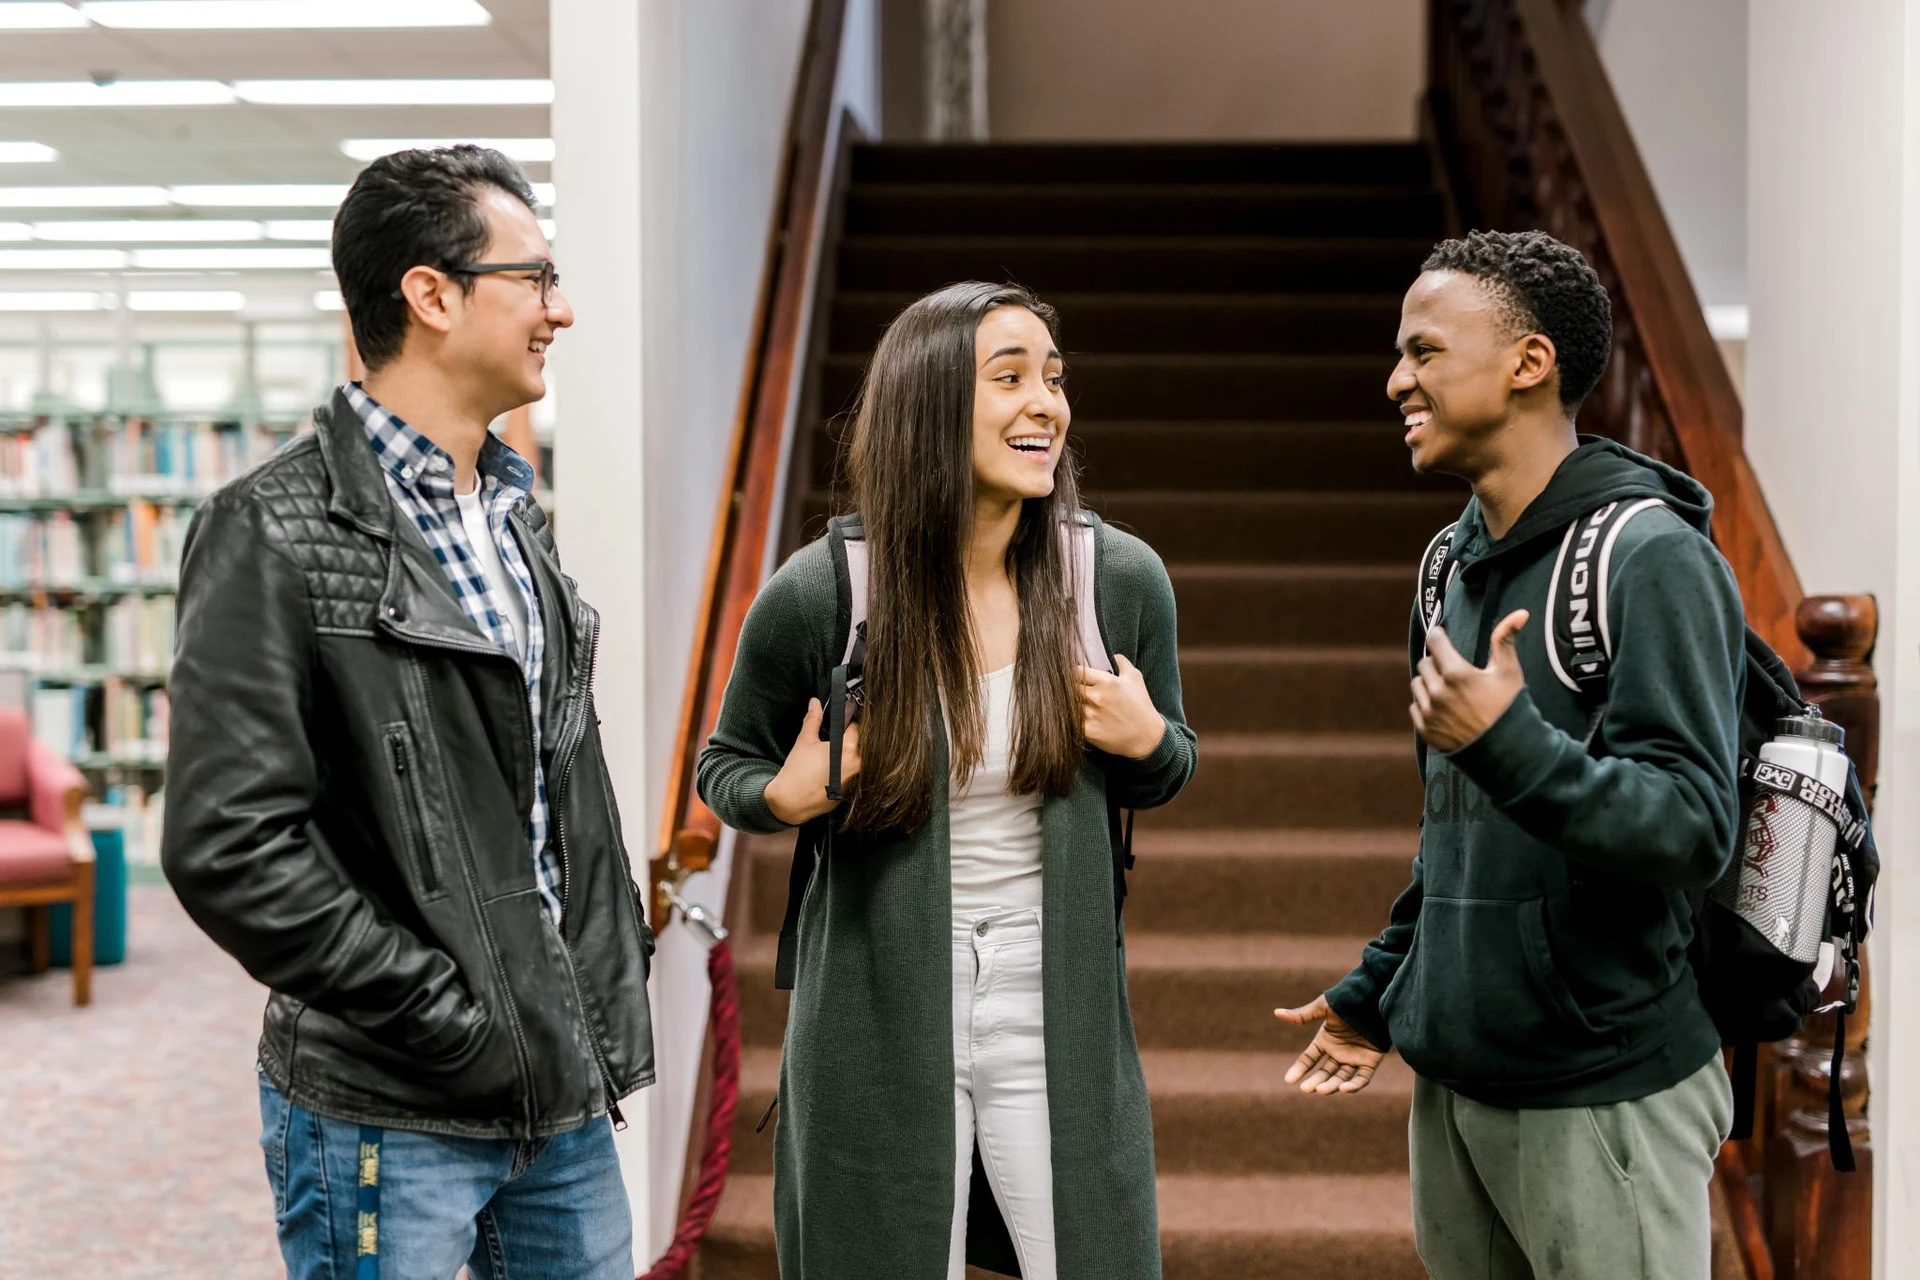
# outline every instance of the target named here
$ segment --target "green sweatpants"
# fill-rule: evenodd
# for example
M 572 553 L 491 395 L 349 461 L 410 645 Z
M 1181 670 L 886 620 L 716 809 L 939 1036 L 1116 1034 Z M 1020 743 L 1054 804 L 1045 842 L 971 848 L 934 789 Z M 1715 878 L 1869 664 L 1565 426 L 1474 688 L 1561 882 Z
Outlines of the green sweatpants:
M 1709 1182 L 1714 1158 L 1732 1123 L 1732 1094 L 1728 1077 L 1718 1056 L 1678 1085 L 1643 1099 L 1600 1106 L 1515 1111 L 1474 1102 L 1426 1079 L 1417 1079 L 1410 1125 L 1412 1201 L 1418 1251 L 1433 1280 L 1709 1280 Z

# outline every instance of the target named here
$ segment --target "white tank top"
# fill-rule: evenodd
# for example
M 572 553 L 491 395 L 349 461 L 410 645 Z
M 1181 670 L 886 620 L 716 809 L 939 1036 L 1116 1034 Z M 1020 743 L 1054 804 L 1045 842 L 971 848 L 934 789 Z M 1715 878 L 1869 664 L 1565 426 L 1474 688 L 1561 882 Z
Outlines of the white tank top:
M 1039 908 L 1042 898 L 1041 794 L 1009 795 L 1014 667 L 1010 665 L 981 679 L 987 735 L 982 760 L 965 787 L 952 786 L 949 801 L 952 903 L 955 916 L 969 916 L 992 910 Z

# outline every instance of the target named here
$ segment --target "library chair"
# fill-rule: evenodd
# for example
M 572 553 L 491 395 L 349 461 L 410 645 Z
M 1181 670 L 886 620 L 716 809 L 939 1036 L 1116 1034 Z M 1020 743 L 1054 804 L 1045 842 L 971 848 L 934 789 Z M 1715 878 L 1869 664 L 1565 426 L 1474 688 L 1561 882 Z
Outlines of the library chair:
M 73 999 L 77 1007 L 90 1004 L 93 961 L 94 851 L 80 813 L 89 790 L 80 771 L 53 748 L 33 738 L 26 714 L 20 708 L 0 706 L 0 906 L 27 907 L 32 972 L 44 972 L 51 962 L 50 906 L 59 903 L 71 903 Z

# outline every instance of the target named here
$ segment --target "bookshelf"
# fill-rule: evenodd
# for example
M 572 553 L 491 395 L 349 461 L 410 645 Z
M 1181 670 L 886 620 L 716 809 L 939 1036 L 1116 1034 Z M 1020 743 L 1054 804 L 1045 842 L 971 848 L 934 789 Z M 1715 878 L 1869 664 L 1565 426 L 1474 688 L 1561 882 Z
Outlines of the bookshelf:
M 0 670 L 24 699 L 37 737 L 60 750 L 89 775 L 98 798 L 118 810 L 129 834 L 130 855 L 152 861 L 163 786 L 169 714 L 167 675 L 173 647 L 176 591 L 182 542 L 198 502 L 259 462 L 294 434 L 298 426 L 179 415 L 65 413 L 56 415 L 0 415 Z

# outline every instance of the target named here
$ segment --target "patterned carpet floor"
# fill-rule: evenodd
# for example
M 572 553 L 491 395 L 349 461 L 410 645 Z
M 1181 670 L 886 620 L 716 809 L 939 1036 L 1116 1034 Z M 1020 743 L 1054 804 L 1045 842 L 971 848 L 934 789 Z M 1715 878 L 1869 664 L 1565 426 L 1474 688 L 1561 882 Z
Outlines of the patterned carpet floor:
M 193 926 L 164 884 L 131 889 L 127 962 L 96 970 L 92 1006 L 74 1009 L 66 970 L 0 979 L 0 1277 L 40 1280 L 261 1280 L 282 1274 L 260 1149 L 255 1052 L 265 992 Z

